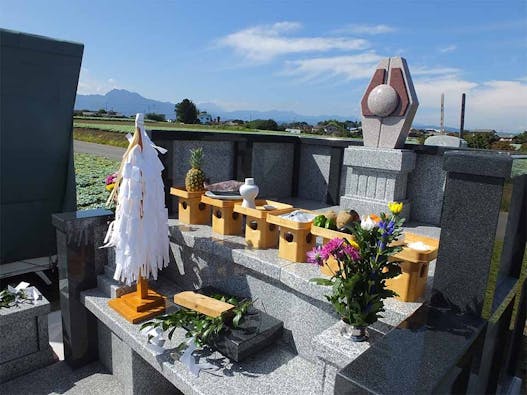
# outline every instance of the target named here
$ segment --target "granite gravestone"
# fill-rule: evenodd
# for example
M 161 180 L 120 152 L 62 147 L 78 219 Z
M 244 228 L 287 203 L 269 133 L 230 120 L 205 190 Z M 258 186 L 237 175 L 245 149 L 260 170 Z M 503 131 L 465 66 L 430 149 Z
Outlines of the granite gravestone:
M 399 57 L 385 58 L 380 62 L 362 99 L 361 104 L 364 147 L 348 147 L 345 151 L 343 164 L 348 167 L 346 175 L 345 195 L 341 197 L 341 206 L 352 208 L 362 215 L 387 210 L 387 204 L 391 201 L 401 201 L 406 203 L 402 215 L 408 217 L 410 213 L 410 203 L 406 197 L 408 174 L 415 168 L 415 153 L 410 150 L 400 149 L 403 147 L 418 106 L 418 102 L 406 60 Z
M 467 141 L 458 137 L 445 135 L 437 135 L 435 136 L 430 136 L 425 140 L 424 145 L 437 146 L 455 147 L 460 148 L 467 148 L 468 146 Z

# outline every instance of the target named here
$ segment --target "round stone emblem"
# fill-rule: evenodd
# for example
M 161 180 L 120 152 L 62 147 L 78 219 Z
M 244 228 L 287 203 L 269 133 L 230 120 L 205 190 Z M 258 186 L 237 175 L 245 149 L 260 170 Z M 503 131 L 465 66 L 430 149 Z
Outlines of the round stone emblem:
M 391 114 L 396 108 L 398 104 L 399 99 L 396 91 L 390 86 L 386 84 L 382 84 L 375 87 L 370 93 L 367 100 L 367 105 L 371 112 L 377 116 L 381 117 L 385 117 Z

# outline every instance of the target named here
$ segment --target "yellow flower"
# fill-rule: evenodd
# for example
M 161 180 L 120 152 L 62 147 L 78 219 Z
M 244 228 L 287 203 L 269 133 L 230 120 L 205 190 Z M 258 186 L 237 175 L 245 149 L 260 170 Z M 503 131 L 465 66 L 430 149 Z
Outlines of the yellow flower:
M 114 189 L 115 185 L 115 183 L 112 183 L 105 186 L 105 187 L 107 191 L 112 191 Z
M 397 214 L 401 213 L 401 212 L 403 208 L 403 203 L 401 202 L 391 202 L 387 204 L 390 211 L 393 215 L 397 215 Z
M 352 239 L 350 239 L 352 240 L 348 239 L 349 244 L 354 248 L 358 250 L 360 249 L 359 245 Z

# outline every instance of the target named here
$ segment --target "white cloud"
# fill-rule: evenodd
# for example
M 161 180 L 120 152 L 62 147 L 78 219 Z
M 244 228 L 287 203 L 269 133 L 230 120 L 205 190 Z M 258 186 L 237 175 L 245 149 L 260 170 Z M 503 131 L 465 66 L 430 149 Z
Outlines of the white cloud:
M 518 131 L 527 129 L 527 84 L 520 81 L 488 81 L 480 83 L 469 81 L 455 75 L 443 75 L 436 78 L 416 79 L 414 83 L 420 104 L 416 117 L 416 123 L 426 123 L 439 124 L 440 98 L 443 92 L 445 96 L 445 124 L 455 127 L 459 125 L 461 94 L 466 93 L 465 127 L 469 129 L 482 128 L 489 128 L 504 131 Z
M 439 52 L 442 53 L 446 53 L 454 51 L 458 48 L 457 47 L 456 45 L 450 45 L 443 47 L 439 48 Z
M 119 85 L 115 79 L 111 78 L 105 80 L 101 80 L 92 75 L 92 73 L 86 68 L 82 67 L 80 71 L 79 80 L 77 89 L 77 93 L 82 94 L 104 94 L 111 90 L 119 87 Z
M 358 50 L 367 48 L 369 44 L 365 39 L 359 39 L 336 37 L 291 37 L 284 35 L 300 28 L 302 24 L 295 22 L 280 22 L 270 25 L 261 25 L 245 29 L 228 35 L 222 38 L 218 41 L 219 45 L 229 47 L 233 49 L 239 54 L 249 60 L 255 62 L 264 62 L 269 61 L 278 56 L 288 54 L 310 52 L 322 52 L 332 50 Z
M 417 66 L 410 69 L 411 76 L 420 76 L 435 75 L 439 75 L 456 74 L 460 72 L 460 69 L 456 68 L 446 67 L 436 67 L 430 68 L 421 66 Z
M 373 35 L 383 34 L 393 32 L 397 30 L 395 28 L 384 24 L 370 25 L 372 24 L 352 24 L 336 30 L 335 29 L 334 33 L 345 34 Z
M 345 81 L 360 79 L 366 79 L 370 77 L 374 71 L 375 67 L 382 57 L 374 52 L 368 52 L 356 55 L 325 57 L 287 61 L 284 74 L 303 77 L 303 80 L 327 79 L 333 77 L 342 77 Z

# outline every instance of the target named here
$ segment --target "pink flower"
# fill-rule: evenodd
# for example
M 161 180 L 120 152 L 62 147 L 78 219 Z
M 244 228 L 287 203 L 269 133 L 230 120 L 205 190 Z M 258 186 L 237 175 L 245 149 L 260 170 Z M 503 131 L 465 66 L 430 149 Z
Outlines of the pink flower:
M 327 256 L 324 258 L 322 250 L 324 249 L 320 246 L 315 246 L 312 250 L 307 252 L 307 262 L 311 263 L 316 264 L 319 266 L 323 266 L 324 262 L 327 258 Z
M 105 180 L 105 184 L 107 185 L 114 184 L 116 182 L 117 178 L 117 173 L 113 173 L 109 175 L 108 175 Z
M 340 249 L 343 243 L 344 243 L 344 239 L 340 238 L 334 238 L 326 243 L 322 248 L 322 252 L 325 256 L 329 257 L 330 255 L 334 255 L 339 254 Z
M 348 258 L 354 261 L 356 261 L 360 259 L 360 255 L 358 250 L 352 246 L 348 244 L 347 244 L 342 247 L 342 251 L 348 256 Z

